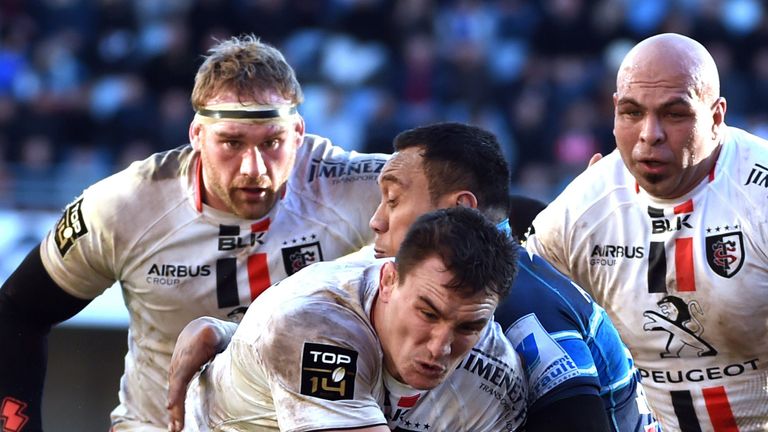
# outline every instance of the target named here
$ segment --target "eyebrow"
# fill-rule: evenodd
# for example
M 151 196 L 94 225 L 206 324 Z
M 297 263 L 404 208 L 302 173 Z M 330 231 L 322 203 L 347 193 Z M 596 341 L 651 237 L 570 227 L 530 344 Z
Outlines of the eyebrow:
M 660 108 L 668 108 L 675 105 L 683 105 L 690 108 L 691 104 L 688 99 L 681 97 L 676 97 L 662 104 Z M 629 97 L 622 97 L 617 101 L 617 105 L 631 104 L 638 106 L 644 106 L 641 104 L 633 98 Z
M 216 136 L 228 138 L 242 138 L 248 135 L 247 132 L 243 131 L 239 128 L 235 129 L 227 129 L 215 130 L 214 133 Z M 280 125 L 273 125 L 270 129 L 266 134 L 267 139 L 276 137 L 284 133 L 287 129 Z
M 388 182 L 393 183 L 399 185 L 403 185 L 404 183 L 402 182 L 400 178 L 390 173 L 382 173 L 378 181 L 380 183 L 384 182 Z
M 442 310 L 441 310 L 426 296 L 421 295 L 417 298 L 428 305 L 428 307 L 435 311 L 438 316 L 442 317 L 445 315 Z M 486 318 L 480 318 L 478 319 L 459 323 L 460 325 L 465 326 L 483 326 L 487 323 L 488 319 Z
M 245 133 L 240 131 L 220 130 L 215 130 L 213 134 L 219 137 L 230 138 L 241 138 L 245 136 L 246 135 Z

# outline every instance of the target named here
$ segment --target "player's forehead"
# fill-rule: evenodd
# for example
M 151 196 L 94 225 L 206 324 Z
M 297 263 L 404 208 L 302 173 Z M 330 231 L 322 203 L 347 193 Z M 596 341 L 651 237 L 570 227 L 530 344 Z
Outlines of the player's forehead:
M 414 268 L 404 283 L 404 289 L 408 290 L 416 307 L 428 309 L 444 320 L 453 321 L 457 323 L 483 323 L 489 319 L 497 304 L 497 298 L 483 290 L 468 296 L 459 288 L 450 286 L 454 276 L 452 272 L 447 271 L 441 260 L 436 257 L 429 257 Z
M 385 164 L 378 178 L 379 184 L 383 187 L 396 187 L 403 190 L 424 189 L 423 187 L 426 180 L 426 175 L 423 169 L 422 162 L 422 157 L 415 148 L 410 148 L 401 151 L 395 152 L 389 160 Z
M 633 102 L 644 101 L 660 105 L 683 104 L 693 105 L 703 97 L 706 98 L 709 77 L 706 65 L 698 56 L 690 53 L 674 55 L 681 48 L 662 39 L 661 41 L 644 45 L 629 54 L 622 63 L 617 74 L 616 89 L 616 94 L 618 102 L 627 101 Z

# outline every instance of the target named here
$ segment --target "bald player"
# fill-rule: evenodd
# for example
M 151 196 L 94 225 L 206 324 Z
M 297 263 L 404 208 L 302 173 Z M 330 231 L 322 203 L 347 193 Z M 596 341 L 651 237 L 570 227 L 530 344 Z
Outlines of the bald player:
M 588 291 L 605 308 L 633 354 L 654 412 L 666 430 L 697 431 L 756 431 L 768 428 L 768 337 L 768 142 L 725 123 L 726 101 L 720 94 L 717 66 L 706 48 L 696 41 L 678 34 L 659 34 L 640 42 L 626 55 L 617 74 L 614 129 L 617 149 L 582 173 L 534 220 L 526 248 L 544 257 Z

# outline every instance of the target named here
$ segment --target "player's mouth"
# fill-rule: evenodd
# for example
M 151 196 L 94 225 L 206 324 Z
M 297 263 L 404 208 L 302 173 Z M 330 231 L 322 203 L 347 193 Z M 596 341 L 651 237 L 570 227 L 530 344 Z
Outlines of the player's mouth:
M 374 247 L 374 254 L 375 258 L 379 259 L 380 258 L 384 258 L 389 256 L 386 252 L 381 249 Z
M 250 201 L 253 200 L 261 200 L 265 198 L 269 192 L 269 189 L 265 188 L 253 187 L 241 187 L 236 189 L 237 192 L 242 195 L 245 199 Z
M 416 360 L 415 363 L 418 373 L 430 379 L 439 379 L 444 376 L 446 371 L 446 367 L 435 363 L 423 361 Z
M 636 166 L 640 169 L 641 173 L 648 175 L 657 175 L 665 173 L 668 169 L 668 164 L 659 160 L 653 159 L 644 159 L 637 161 Z

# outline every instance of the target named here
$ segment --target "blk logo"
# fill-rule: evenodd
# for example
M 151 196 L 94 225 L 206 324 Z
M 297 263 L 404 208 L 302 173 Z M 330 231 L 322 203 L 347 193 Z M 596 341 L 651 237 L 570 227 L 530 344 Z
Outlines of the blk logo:
M 648 213 L 651 219 L 652 234 L 658 234 L 679 231 L 685 228 L 693 228 L 691 224 L 688 222 L 694 209 L 692 200 L 689 200 L 684 203 L 677 206 L 672 209 L 673 215 L 671 218 L 666 217 L 663 208 L 648 207 Z
M 230 251 L 263 244 L 262 238 L 263 238 L 266 232 L 250 232 L 240 236 L 240 226 L 220 225 L 219 231 L 218 250 L 223 251 Z

